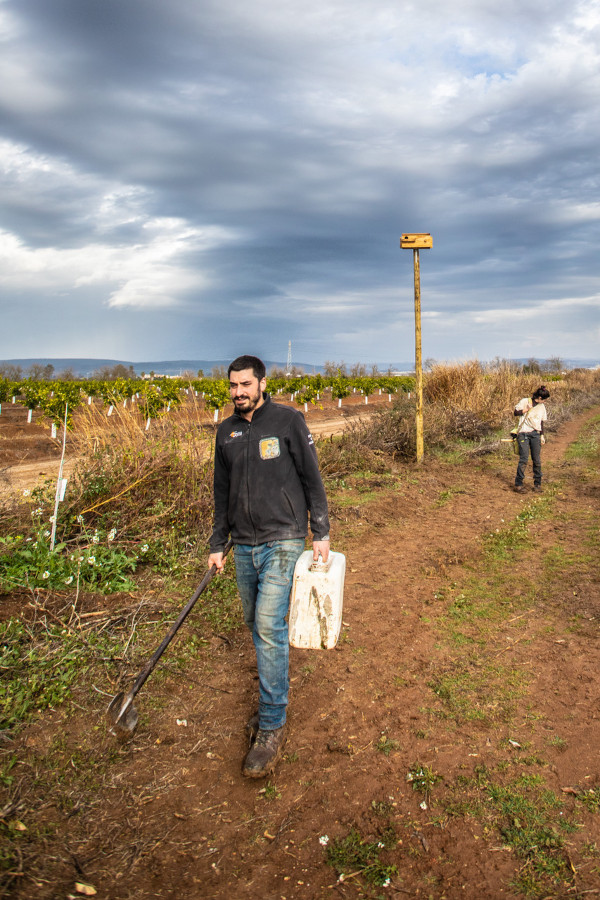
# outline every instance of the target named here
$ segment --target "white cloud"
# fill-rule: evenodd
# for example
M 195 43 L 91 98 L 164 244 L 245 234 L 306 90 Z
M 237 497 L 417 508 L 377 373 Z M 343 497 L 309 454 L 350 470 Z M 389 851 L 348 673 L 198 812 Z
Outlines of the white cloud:
M 118 247 L 99 243 L 94 243 L 71 249 L 26 247 L 16 236 L 0 231 L 0 284 L 14 292 L 36 289 L 66 291 L 89 285 L 101 285 L 106 293 L 108 307 L 136 307 L 142 309 L 171 307 L 183 303 L 190 291 L 202 292 L 210 283 L 209 277 L 198 264 L 197 258 L 209 248 L 232 240 L 234 236 L 219 228 L 196 229 L 179 220 L 157 218 L 145 224 L 149 236 L 145 243 Z M 191 254 L 196 256 L 196 266 L 184 261 Z
M 502 323 L 509 322 L 521 325 L 526 322 L 532 322 L 532 327 L 536 328 L 536 322 L 541 326 L 550 316 L 573 317 L 583 316 L 594 327 L 594 319 L 589 316 L 595 312 L 596 318 L 600 317 L 600 293 L 592 296 L 555 299 L 548 299 L 532 302 L 523 301 L 519 306 L 508 308 L 491 308 L 472 314 L 471 318 L 474 323 L 489 326 L 495 326 Z

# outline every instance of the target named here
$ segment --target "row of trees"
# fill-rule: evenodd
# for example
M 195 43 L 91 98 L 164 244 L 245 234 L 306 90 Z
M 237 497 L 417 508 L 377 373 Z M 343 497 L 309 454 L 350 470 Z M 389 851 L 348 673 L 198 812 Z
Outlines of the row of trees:
M 206 408 L 214 412 L 223 408 L 230 400 L 228 379 L 211 377 L 183 378 L 129 378 L 70 380 L 48 380 L 36 379 L 12 380 L 0 375 L 0 405 L 14 399 L 32 411 L 38 408 L 58 426 L 63 420 L 67 409 L 69 426 L 74 412 L 82 404 L 96 398 L 109 408 L 118 404 L 136 403 L 141 412 L 147 419 L 151 419 L 180 405 L 191 392 L 202 399 Z M 415 380 L 408 376 L 381 375 L 377 376 L 347 376 L 339 373 L 332 375 L 268 375 L 268 390 L 274 394 L 288 393 L 298 404 L 317 403 L 328 391 L 333 399 L 343 399 L 356 390 L 368 396 L 378 391 L 393 394 L 401 390 L 410 391 Z

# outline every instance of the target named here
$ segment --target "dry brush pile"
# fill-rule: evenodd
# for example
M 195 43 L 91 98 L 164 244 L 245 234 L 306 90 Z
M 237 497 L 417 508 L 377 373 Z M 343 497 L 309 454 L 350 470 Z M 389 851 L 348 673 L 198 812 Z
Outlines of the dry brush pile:
M 500 438 L 507 435 L 514 424 L 513 410 L 519 399 L 530 394 L 544 382 L 550 391 L 548 432 L 554 431 L 579 411 L 600 401 L 600 370 L 575 369 L 559 376 L 523 375 L 507 362 L 490 369 L 475 361 L 454 365 L 442 364 L 434 366 L 424 377 L 424 398 L 423 411 L 425 442 L 427 449 L 444 451 L 458 449 L 466 453 L 489 452 L 498 447 Z M 396 397 L 392 410 L 375 413 L 369 421 L 356 424 L 339 438 L 322 443 L 320 449 L 323 470 L 327 474 L 338 476 L 357 470 L 386 471 L 393 461 L 414 459 L 416 444 L 415 400 L 402 393 Z

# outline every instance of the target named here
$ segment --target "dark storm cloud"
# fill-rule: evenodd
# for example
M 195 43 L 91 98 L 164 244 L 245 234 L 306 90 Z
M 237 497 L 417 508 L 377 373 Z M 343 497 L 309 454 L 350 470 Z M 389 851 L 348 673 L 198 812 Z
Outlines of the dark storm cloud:
M 435 249 L 422 254 L 425 354 L 442 358 L 506 355 L 591 355 L 599 340 L 597 148 L 599 137 L 598 8 L 589 0 L 571 6 L 539 0 L 498 4 L 485 0 L 421 4 L 358 0 L 218 2 L 123 0 L 83 3 L 78 0 L 6 0 L 0 2 L 1 230 L 2 291 L 10 318 L 15 300 L 29 313 L 32 329 L 0 347 L 1 356 L 42 355 L 50 333 L 60 355 L 182 358 L 232 355 L 245 340 L 269 357 L 282 356 L 293 338 L 296 358 L 317 362 L 334 357 L 378 362 L 411 358 L 412 255 L 398 248 L 403 230 L 432 231 Z M 61 310 L 62 328 L 45 310 Z

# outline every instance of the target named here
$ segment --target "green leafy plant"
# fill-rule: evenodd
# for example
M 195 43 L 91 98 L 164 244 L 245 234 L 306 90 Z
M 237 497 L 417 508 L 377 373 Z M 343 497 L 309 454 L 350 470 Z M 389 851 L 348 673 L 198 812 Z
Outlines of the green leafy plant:
M 385 733 L 382 733 L 377 743 L 377 750 L 381 752 L 386 756 L 388 756 L 395 750 L 399 748 L 399 743 L 397 740 L 389 738 Z
M 50 550 L 50 531 L 41 525 L 33 537 L 15 536 L 0 537 L 0 587 L 5 590 L 23 587 L 64 590 L 70 587 L 83 586 L 108 593 L 135 589 L 135 583 L 129 576 L 137 567 L 139 557 L 113 545 L 106 536 L 94 535 L 97 540 L 69 551 L 65 543 L 60 543 Z
M 429 805 L 431 793 L 434 787 L 443 778 L 428 766 L 417 763 L 413 763 L 407 774 L 406 779 L 411 785 L 413 791 L 420 793 L 424 795 L 424 803 Z

